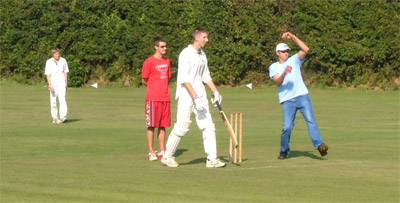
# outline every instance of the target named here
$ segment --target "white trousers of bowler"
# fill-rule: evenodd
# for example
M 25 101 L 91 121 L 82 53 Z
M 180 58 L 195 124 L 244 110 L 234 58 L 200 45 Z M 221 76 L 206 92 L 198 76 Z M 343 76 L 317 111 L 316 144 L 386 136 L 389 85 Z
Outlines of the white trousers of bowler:
M 65 86 L 55 86 L 53 87 L 55 91 L 56 92 L 51 92 L 50 90 L 50 99 L 51 115 L 53 119 L 58 118 L 57 97 L 58 98 L 59 106 L 59 113 L 60 118 L 66 118 L 67 113 L 66 94 L 66 90 Z
M 169 141 L 173 137 L 180 139 L 189 131 L 191 114 L 194 113 L 197 125 L 202 132 L 204 149 L 208 160 L 215 160 L 217 157 L 216 136 L 215 133 L 215 126 L 212 120 L 208 104 L 204 111 L 197 111 L 191 98 L 180 97 L 178 102 L 177 113 L 177 121 L 175 124 L 170 136 Z M 167 143 L 167 149 L 168 156 L 173 156 L 179 143 L 179 141 L 176 145 L 172 145 L 172 143 Z M 203 102 L 208 103 L 207 97 L 202 97 Z

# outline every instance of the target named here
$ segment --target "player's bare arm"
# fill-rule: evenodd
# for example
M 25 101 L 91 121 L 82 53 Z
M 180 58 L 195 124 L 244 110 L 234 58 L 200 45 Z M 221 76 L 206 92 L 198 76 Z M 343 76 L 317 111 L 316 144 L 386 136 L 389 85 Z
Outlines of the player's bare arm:
M 204 110 L 207 105 L 197 94 L 193 88 L 193 87 L 190 82 L 185 82 L 187 83 L 183 83 L 186 89 L 192 98 L 195 105 L 195 107 L 197 110 L 198 111 L 204 111 Z
M 296 36 L 293 34 L 289 32 L 284 32 L 282 36 L 283 39 L 291 39 L 299 46 L 301 50 L 298 52 L 298 56 L 300 60 L 304 59 L 307 54 L 309 50 L 309 47 L 301 40 Z
M 211 79 L 210 81 L 206 83 L 209 88 L 210 88 L 213 93 L 217 91 L 217 89 L 215 85 Z
M 54 88 L 53 87 L 51 82 L 50 75 L 46 75 L 46 77 L 48 84 L 49 87 L 51 92 L 55 92 Z
M 68 74 L 66 73 L 64 73 L 65 79 L 65 88 L 68 88 Z
M 193 88 L 193 87 L 190 82 L 186 82 L 185 84 L 184 82 L 184 87 L 185 87 L 189 94 L 192 98 L 196 98 L 198 96 L 194 89 Z
M 142 84 L 146 86 L 147 86 L 147 84 L 148 78 L 142 78 Z
M 285 76 L 291 72 L 292 68 L 291 66 L 287 66 L 285 70 L 281 75 L 277 74 L 273 77 L 273 79 L 275 83 L 278 87 L 281 86 L 284 80 Z

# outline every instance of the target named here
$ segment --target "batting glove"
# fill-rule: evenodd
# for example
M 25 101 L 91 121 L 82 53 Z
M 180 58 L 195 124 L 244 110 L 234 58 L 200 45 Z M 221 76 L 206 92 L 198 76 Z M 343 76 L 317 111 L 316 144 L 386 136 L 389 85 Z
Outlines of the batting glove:
M 213 93 L 213 96 L 215 97 L 211 98 L 211 102 L 215 105 L 213 106 L 217 106 L 216 102 L 218 102 L 218 104 L 221 104 L 222 102 L 222 96 L 218 93 L 220 92 L 216 91 Z
M 195 106 L 197 111 L 202 111 L 206 109 L 204 108 L 208 105 L 200 98 L 202 97 L 196 96 L 193 101 L 194 101 Z

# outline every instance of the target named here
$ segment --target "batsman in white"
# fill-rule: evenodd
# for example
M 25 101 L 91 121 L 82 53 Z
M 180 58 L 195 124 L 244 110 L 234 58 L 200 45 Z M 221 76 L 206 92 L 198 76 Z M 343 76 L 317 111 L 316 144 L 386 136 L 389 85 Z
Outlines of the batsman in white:
M 192 34 L 193 39 L 193 43 L 183 49 L 179 56 L 177 82 L 176 99 L 178 100 L 177 111 L 177 120 L 168 138 L 166 146 L 166 151 L 161 161 L 161 162 L 169 167 L 178 167 L 179 164 L 175 161 L 174 155 L 181 140 L 188 132 L 191 124 L 190 116 L 194 112 L 197 125 L 202 132 L 204 149 L 207 156 L 206 167 L 213 168 L 224 167 L 226 164 L 217 159 L 217 152 L 215 128 L 209 109 L 204 82 L 212 90 L 215 99 L 212 101 L 221 103 L 222 98 L 211 78 L 206 55 L 203 49 L 208 41 L 208 33 L 206 29 L 199 27 L 194 30 Z
M 60 50 L 57 48 L 53 48 L 51 51 L 53 57 L 47 60 L 45 68 L 45 73 L 49 88 L 50 92 L 50 99 L 51 115 L 54 123 L 56 124 L 65 122 L 67 120 L 66 116 L 67 114 L 66 91 L 68 84 L 68 71 L 69 73 L 68 65 L 66 59 L 60 56 Z M 57 97 L 59 102 L 59 114 L 60 118 L 58 118 Z

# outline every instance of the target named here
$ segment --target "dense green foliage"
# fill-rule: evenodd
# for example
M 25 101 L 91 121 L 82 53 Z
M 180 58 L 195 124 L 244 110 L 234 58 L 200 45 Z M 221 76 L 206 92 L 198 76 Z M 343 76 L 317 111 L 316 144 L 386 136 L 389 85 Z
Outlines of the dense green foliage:
M 274 49 L 284 31 L 290 31 L 295 34 L 309 46 L 311 50 L 303 70 L 307 84 L 335 86 L 363 86 L 397 90 L 400 71 L 400 33 L 399 29 L 400 17 L 400 3 L 395 0 L 313 1 L 315 0 L 291 1 L 270 0 L 264 1 L 238 1 L 234 0 L 212 1 L 203 1 L 199 0 L 183 1 L 149 0 L 143 1 L 113 0 L 92 0 L 88 1 L 68 0 L 47 1 L 37 0 L 6 0 L 0 2 L 1 13 L 0 64 L 2 76 L 22 82 L 33 82 L 44 81 L 43 72 L 45 60 L 50 57 L 50 49 L 55 46 L 61 49 L 70 66 L 70 86 L 81 86 L 91 80 L 124 84 L 139 84 L 142 62 L 153 53 L 152 40 L 156 35 L 166 37 L 169 47 L 168 56 L 171 60 L 174 72 L 176 72 L 177 60 L 180 51 L 191 42 L 191 33 L 194 28 L 200 26 L 207 28 L 210 33 L 210 41 L 206 48 L 214 81 L 218 84 L 235 85 L 250 82 L 257 84 L 271 83 L 265 73 L 272 62 L 276 61 Z M 287 41 L 294 51 L 299 50 L 292 41 Z

